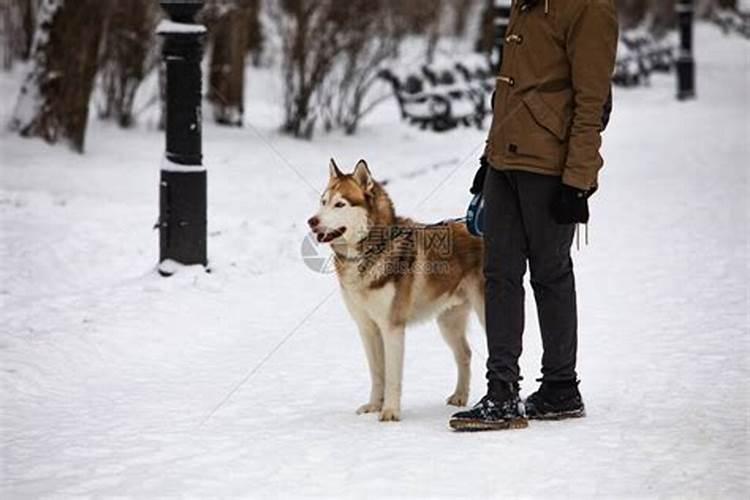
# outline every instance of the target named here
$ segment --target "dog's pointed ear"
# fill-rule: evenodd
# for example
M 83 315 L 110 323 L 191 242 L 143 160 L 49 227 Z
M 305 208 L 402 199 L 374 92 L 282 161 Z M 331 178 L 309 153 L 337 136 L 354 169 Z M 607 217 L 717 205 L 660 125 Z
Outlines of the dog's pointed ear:
M 329 168 L 330 178 L 336 178 L 341 177 L 344 175 L 338 167 L 334 159 L 332 158 L 330 159 Z
M 358 184 L 367 192 L 371 191 L 374 185 L 374 180 L 372 176 L 368 166 L 365 160 L 360 160 L 357 164 L 353 173 L 353 177 Z

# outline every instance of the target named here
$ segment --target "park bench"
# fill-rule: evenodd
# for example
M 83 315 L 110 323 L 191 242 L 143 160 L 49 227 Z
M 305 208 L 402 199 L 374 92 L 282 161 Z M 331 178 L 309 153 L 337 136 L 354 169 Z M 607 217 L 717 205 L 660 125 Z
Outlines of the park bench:
M 488 98 L 494 88 L 494 77 L 488 63 L 470 59 L 462 62 L 450 62 L 422 66 L 419 72 L 386 69 L 380 72 L 380 76 L 391 84 L 403 118 L 423 129 L 429 129 L 440 132 L 463 126 L 472 126 L 481 127 L 490 110 Z
M 496 84 L 494 73 L 485 57 L 478 55 L 470 55 L 458 61 L 444 61 L 438 64 L 422 65 L 418 71 L 390 68 L 380 71 L 379 76 L 390 83 L 399 106 L 402 118 L 424 129 L 440 132 L 450 130 L 460 126 L 475 126 L 481 128 L 487 115 L 491 112 L 490 100 Z M 628 87 L 648 84 L 650 75 L 654 72 L 670 72 L 675 64 L 675 45 L 668 37 L 658 41 L 645 29 L 635 29 L 623 33 L 619 42 L 617 59 L 613 76 L 613 85 Z
M 750 38 L 750 12 L 727 9 L 717 9 L 712 16 L 712 21 L 721 28 L 724 34 L 736 33 L 746 38 Z
M 624 32 L 621 37 L 618 47 L 613 83 L 618 86 L 630 87 L 644 84 L 648 84 L 650 75 L 654 72 L 670 72 L 675 65 L 674 47 L 667 39 L 657 40 L 647 31 L 637 29 Z

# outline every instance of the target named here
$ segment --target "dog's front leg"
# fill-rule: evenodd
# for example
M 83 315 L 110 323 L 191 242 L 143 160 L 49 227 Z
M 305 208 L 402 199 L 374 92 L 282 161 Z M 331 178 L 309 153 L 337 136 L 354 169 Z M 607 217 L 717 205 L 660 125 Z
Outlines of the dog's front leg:
M 378 412 L 382 410 L 384 395 L 384 352 L 383 341 L 379 329 L 375 323 L 368 319 L 364 319 L 357 322 L 365 351 L 370 372 L 371 382 L 371 389 L 369 402 L 363 405 L 357 410 L 357 414 Z
M 381 329 L 382 334 L 385 358 L 385 390 L 384 405 L 380 415 L 380 421 L 396 421 L 400 420 L 400 408 L 403 366 L 404 352 L 404 336 L 405 330 L 403 325 Z

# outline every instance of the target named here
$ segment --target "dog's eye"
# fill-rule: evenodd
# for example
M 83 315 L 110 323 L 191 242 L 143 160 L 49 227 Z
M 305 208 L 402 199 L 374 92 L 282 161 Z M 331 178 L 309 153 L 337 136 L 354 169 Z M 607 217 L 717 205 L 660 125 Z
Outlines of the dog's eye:
M 340 201 L 333 206 L 336 208 L 341 208 L 345 206 L 345 203 Z
M 325 203 L 325 199 L 321 199 L 321 205 L 324 206 L 326 202 Z

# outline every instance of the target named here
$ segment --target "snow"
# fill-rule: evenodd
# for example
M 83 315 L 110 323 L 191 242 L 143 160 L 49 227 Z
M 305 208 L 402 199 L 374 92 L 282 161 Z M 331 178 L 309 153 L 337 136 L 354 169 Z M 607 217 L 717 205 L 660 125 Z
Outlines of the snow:
M 205 166 L 201 165 L 185 165 L 181 164 L 171 161 L 168 157 L 164 156 L 162 159 L 160 170 L 169 172 L 192 173 L 201 173 L 206 171 Z
M 200 24 L 175 22 L 170 20 L 164 19 L 158 25 L 156 31 L 159 34 L 204 34 L 208 31 L 205 26 Z
M 454 362 L 432 323 L 407 332 L 402 423 L 380 424 L 374 416 L 353 414 L 369 393 L 368 371 L 355 327 L 340 299 L 334 275 L 309 270 L 300 254 L 307 218 L 314 213 L 332 155 L 343 169 L 366 157 L 376 177 L 384 178 L 400 212 L 428 222 L 462 215 L 486 131 L 465 128 L 444 134 L 425 133 L 398 121 L 398 107 L 392 100 L 368 117 L 357 137 L 319 134 L 312 143 L 279 136 L 281 89 L 274 71 L 250 69 L 245 129 L 221 128 L 206 122 L 204 152 L 208 166 L 210 272 L 187 266 L 168 279 L 156 273 L 159 160 L 163 155 L 163 136 L 146 120 L 130 132 L 93 120 L 84 156 L 0 131 L 0 462 L 0 497 L 9 498 L 93 496 L 100 497 L 447 497 L 652 496 L 742 498 L 748 490 L 748 329 L 748 194 L 750 44 L 737 36 L 723 37 L 717 28 L 701 25 L 696 34 L 697 100 L 677 103 L 673 75 L 654 75 L 651 88 L 616 90 L 614 116 L 606 134 L 600 191 L 592 201 L 591 244 L 575 254 L 580 310 L 579 374 L 589 416 L 577 421 L 531 423 L 527 430 L 455 435 L 446 425 L 453 408 L 443 405 L 454 384 Z M 522 368 L 524 395 L 534 389 L 542 347 L 530 293 Z M 482 396 L 485 344 L 479 325 L 472 323 L 473 401 Z M 0 74 L 1 95 L 16 96 L 22 74 Z M 0 106 L 0 119 L 8 119 L 13 103 L 6 97 Z

